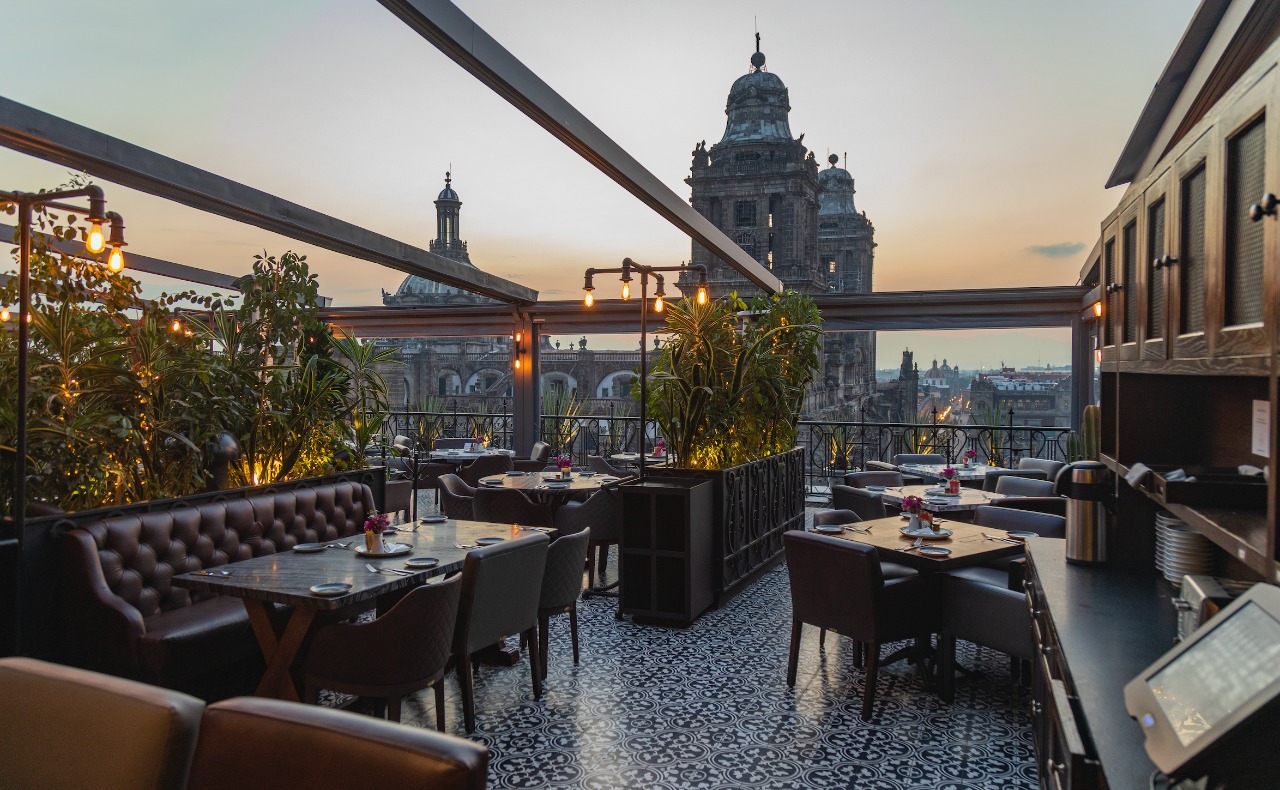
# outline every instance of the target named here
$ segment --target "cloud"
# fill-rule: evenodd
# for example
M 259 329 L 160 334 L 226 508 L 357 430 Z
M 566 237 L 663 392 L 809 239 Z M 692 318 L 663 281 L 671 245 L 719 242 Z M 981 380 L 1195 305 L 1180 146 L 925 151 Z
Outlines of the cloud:
M 1034 254 L 1050 258 L 1065 258 L 1075 256 L 1085 251 L 1086 247 L 1085 243 L 1081 242 L 1062 242 L 1060 243 L 1045 245 L 1034 245 L 1029 247 L 1028 251 Z

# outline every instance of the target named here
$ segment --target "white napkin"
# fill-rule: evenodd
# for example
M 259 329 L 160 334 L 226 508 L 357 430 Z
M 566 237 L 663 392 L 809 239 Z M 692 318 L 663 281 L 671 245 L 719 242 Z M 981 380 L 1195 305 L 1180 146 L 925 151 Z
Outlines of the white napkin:
M 1132 465 L 1129 472 L 1125 477 L 1126 482 L 1132 487 L 1137 489 L 1151 472 L 1150 468 L 1140 462 Z

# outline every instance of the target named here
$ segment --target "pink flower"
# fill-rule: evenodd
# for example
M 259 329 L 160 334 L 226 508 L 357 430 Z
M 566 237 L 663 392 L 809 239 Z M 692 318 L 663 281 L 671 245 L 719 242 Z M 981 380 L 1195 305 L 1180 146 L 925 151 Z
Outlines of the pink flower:
M 373 511 L 366 519 L 363 526 L 366 532 L 383 532 L 390 524 L 390 517 L 386 514 L 379 514 Z
M 913 513 L 918 513 L 922 509 L 924 502 L 920 497 L 909 495 L 902 499 L 901 507 L 904 512 Z

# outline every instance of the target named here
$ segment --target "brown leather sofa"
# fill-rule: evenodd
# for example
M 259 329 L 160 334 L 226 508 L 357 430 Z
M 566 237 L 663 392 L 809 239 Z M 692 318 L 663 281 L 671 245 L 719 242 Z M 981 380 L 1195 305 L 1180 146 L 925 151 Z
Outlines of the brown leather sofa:
M 290 549 L 300 543 L 335 540 L 361 531 L 366 514 L 375 507 L 370 487 L 352 481 L 171 510 L 113 517 L 67 532 L 61 539 L 61 590 L 59 640 L 63 660 L 75 665 L 173 688 L 191 689 L 197 679 L 239 662 L 256 660 L 260 655 L 243 604 L 236 598 L 195 594 L 171 583 L 173 576 Z
M 0 659 L 0 784 L 0 789 L 93 787 L 97 790 L 181 790 L 250 790 L 287 787 L 344 788 L 373 786 L 441 790 L 481 790 L 486 783 L 488 749 L 460 738 L 335 710 L 265 699 L 238 698 L 208 706 L 186 694 L 27 658 Z

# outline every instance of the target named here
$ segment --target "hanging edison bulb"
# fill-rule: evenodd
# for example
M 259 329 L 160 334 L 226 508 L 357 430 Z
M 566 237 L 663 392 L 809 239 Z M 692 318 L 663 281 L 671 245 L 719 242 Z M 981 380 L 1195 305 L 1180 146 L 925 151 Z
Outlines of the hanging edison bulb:
M 624 282 L 622 288 L 621 297 L 624 301 L 629 300 L 630 296 L 630 282 Z
M 8 322 L 10 320 L 11 316 L 9 309 L 5 305 L 0 311 L 0 321 L 4 322 Z
M 697 303 L 704 306 L 707 302 L 707 292 L 704 286 L 699 286 L 697 293 Z
M 655 312 L 659 313 L 663 312 L 664 308 L 664 302 L 663 297 L 659 296 L 655 299 L 653 307 Z
M 86 249 L 91 253 L 97 254 L 103 250 L 105 246 L 105 239 L 103 234 L 102 223 L 96 220 L 92 222 L 89 232 L 86 237 Z
M 112 251 L 108 259 L 108 267 L 110 271 L 119 273 L 124 267 L 124 262 L 122 250 L 119 246 L 113 246 Z

